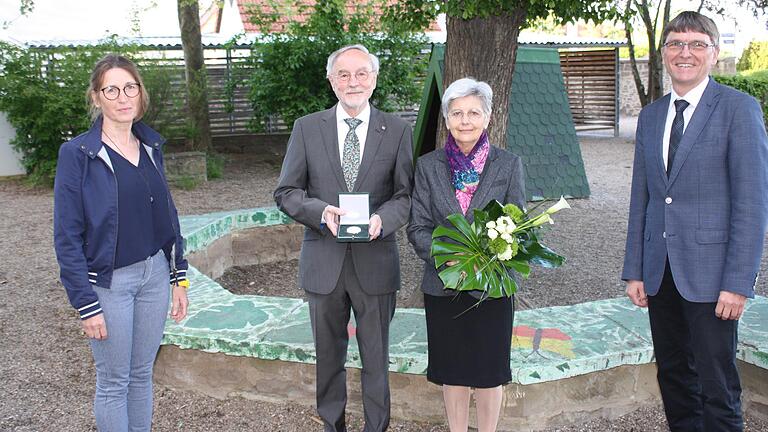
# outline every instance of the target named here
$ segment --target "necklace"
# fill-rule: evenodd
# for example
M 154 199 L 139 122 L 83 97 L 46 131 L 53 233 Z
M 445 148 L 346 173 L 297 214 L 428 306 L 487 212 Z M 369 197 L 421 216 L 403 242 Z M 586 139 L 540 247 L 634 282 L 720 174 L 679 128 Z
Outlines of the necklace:
M 142 179 L 146 187 L 149 198 L 150 203 L 153 204 L 154 203 L 154 199 L 151 188 L 147 179 L 140 167 L 141 153 L 141 148 L 142 147 L 138 146 L 139 154 L 139 159 L 134 167 Z M 127 161 L 133 166 L 133 165 L 128 158 L 122 151 L 115 141 L 102 129 L 102 132 L 105 136 L 111 143 L 115 150 Z M 133 133 L 129 138 L 129 143 L 133 137 Z
M 117 150 L 121 156 L 125 159 L 130 162 L 130 160 L 121 149 L 120 147 L 103 128 L 102 132 L 104 135 L 110 142 L 115 150 Z M 133 133 L 129 137 L 128 143 L 129 145 L 133 137 Z M 140 155 L 139 153 L 139 157 L 140 159 Z

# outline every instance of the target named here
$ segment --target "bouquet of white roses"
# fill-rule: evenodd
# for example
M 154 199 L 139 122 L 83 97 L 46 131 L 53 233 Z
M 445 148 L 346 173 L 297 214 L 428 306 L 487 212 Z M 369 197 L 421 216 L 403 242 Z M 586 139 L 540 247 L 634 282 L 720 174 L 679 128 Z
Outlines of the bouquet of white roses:
M 510 296 L 517 291 L 517 282 L 508 274 L 510 269 L 527 279 L 532 264 L 550 268 L 558 267 L 564 262 L 564 258 L 540 243 L 537 234 L 542 225 L 554 223 L 551 215 L 564 208 L 571 208 L 562 196 L 557 203 L 546 210 L 534 216 L 513 204 L 502 205 L 496 200 L 491 201 L 483 210 L 474 210 L 472 224 L 461 214 L 451 214 L 447 218 L 456 229 L 440 226 L 433 231 L 431 253 L 435 260 L 436 269 L 445 266 L 438 274 L 446 288 L 461 291 L 479 290 L 483 292 L 481 299 Z

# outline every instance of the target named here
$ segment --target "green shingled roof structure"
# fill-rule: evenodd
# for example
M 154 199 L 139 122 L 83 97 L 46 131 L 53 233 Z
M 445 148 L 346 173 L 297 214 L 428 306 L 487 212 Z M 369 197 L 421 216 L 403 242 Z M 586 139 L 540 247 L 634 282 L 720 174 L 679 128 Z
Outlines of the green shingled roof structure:
M 567 197 L 589 197 L 589 187 L 578 141 L 569 106 L 566 90 L 561 71 L 558 52 L 554 49 L 518 47 L 516 62 L 511 91 L 507 135 L 507 149 L 521 157 L 526 168 L 526 191 L 528 200 L 537 200 L 557 198 L 563 195 Z M 435 148 L 435 134 L 440 113 L 440 100 L 443 92 L 444 44 L 434 44 L 432 51 L 419 113 L 414 133 L 417 157 Z

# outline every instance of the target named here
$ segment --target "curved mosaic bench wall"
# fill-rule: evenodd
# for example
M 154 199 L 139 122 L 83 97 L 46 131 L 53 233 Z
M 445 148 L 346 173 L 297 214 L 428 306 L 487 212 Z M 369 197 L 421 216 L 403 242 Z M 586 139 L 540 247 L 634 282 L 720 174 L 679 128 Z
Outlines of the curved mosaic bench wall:
M 647 311 L 633 306 L 624 297 L 568 306 L 518 311 L 516 315 L 511 360 L 513 383 L 506 387 L 501 427 L 519 430 L 529 430 L 602 416 L 610 418 L 659 401 Z M 216 397 L 226 397 L 233 394 L 269 400 L 290 400 L 308 405 L 314 401 L 314 349 L 307 305 L 302 299 L 232 294 L 192 266 L 188 274 L 191 280 L 189 315 L 180 325 L 168 320 L 155 376 L 158 381 L 170 386 L 200 391 Z M 425 421 L 444 422 L 444 413 L 438 387 L 426 384 L 427 348 L 423 309 L 401 309 L 396 310 L 390 333 L 390 375 L 393 417 Z M 290 219 L 275 208 L 260 208 L 181 218 L 182 230 L 187 240 L 186 253 L 191 257 L 221 247 L 221 241 L 258 227 L 274 231 L 267 247 L 285 256 L 285 247 L 274 242 L 281 229 L 297 243 L 300 239 Z M 746 409 L 768 419 L 768 298 L 759 297 L 749 302 L 740 325 L 739 359 L 749 365 L 741 364 Z M 348 356 L 351 412 L 357 409 L 360 361 L 352 323 Z M 208 272 L 221 274 L 224 265 L 218 262 Z
M 623 365 L 635 365 L 653 362 L 653 355 L 646 311 L 635 307 L 623 298 L 618 298 L 569 306 L 520 311 L 516 312 L 512 356 L 513 379 L 520 384 L 529 384 L 566 378 Z M 234 295 L 192 267 L 189 318 L 178 325 L 168 320 L 163 343 L 186 348 L 273 360 L 314 363 L 314 351 L 307 307 L 302 299 Z M 289 224 L 291 220 L 275 208 L 260 208 L 182 218 L 182 231 L 186 237 L 186 254 L 204 249 L 218 239 L 235 231 L 247 228 Z M 391 372 L 424 374 L 426 370 L 426 334 L 422 309 L 398 309 L 393 320 L 391 334 Z M 739 329 L 741 341 L 739 359 L 768 370 L 768 299 L 759 297 L 749 302 Z M 361 367 L 355 339 L 350 337 L 349 367 Z

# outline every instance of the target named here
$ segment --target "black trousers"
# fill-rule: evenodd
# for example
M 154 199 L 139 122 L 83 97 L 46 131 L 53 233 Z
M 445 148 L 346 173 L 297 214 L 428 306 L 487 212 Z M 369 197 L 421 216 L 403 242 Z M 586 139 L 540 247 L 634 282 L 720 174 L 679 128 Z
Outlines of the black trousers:
M 741 388 L 736 362 L 738 320 L 721 320 L 715 316 L 716 303 L 696 303 L 687 301 L 678 293 L 668 262 L 658 295 L 648 296 L 648 304 L 650 323 L 658 372 L 657 377 L 670 430 L 674 432 L 720 432 L 743 431 L 743 423 L 740 398 Z

